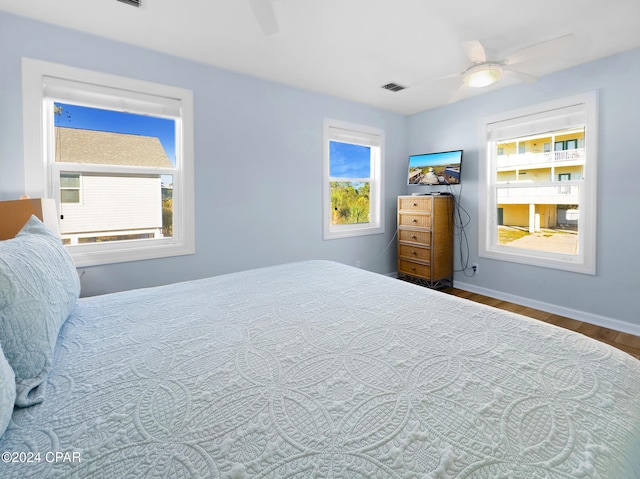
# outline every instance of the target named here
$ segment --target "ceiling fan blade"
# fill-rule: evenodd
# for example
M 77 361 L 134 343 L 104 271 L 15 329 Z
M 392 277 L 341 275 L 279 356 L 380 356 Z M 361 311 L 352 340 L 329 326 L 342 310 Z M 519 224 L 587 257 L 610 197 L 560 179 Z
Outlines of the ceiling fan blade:
M 272 0 L 248 0 L 257 21 L 265 35 L 271 35 L 276 33 L 279 31 L 279 27 L 273 6 Z
M 452 78 L 461 76 L 461 73 L 456 73 L 428 78 L 420 80 L 416 83 L 420 82 L 424 82 L 428 81 L 429 82 L 433 82 L 440 81 Z
M 408 87 L 414 86 L 420 84 L 428 82 L 436 82 L 462 76 L 462 73 L 452 73 L 454 74 L 443 75 L 441 76 L 424 78 L 411 82 L 404 84 Z
M 449 104 L 454 103 L 461 99 L 468 88 L 466 84 L 463 83 L 454 93 L 449 99 L 448 102 Z
M 555 54 L 558 49 L 568 48 L 574 43 L 575 37 L 573 34 L 569 34 L 532 45 L 523 49 L 516 51 L 507 57 L 504 62 L 505 65 L 509 65 L 527 61 L 549 55 Z
M 470 61 L 474 63 L 482 63 L 486 62 L 486 55 L 485 50 L 481 43 L 476 40 L 463 42 L 463 47 L 465 54 Z
M 503 68 L 503 74 L 511 77 L 525 83 L 534 83 L 538 81 L 538 77 L 523 72 L 507 69 L 509 68 Z

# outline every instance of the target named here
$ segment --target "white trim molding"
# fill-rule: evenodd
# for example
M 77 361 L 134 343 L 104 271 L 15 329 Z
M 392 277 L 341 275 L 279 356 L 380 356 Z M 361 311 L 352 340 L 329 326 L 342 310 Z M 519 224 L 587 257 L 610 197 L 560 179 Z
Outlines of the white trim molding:
M 455 288 L 524 306 L 539 310 L 602 327 L 629 334 L 640 336 L 640 325 L 604 316 L 540 301 L 473 285 L 468 283 L 462 282 L 455 280 Z
M 483 257 L 592 275 L 596 275 L 596 235 L 598 136 L 598 94 L 594 91 L 495 115 L 484 119 L 482 123 L 480 143 L 487 146 L 481 150 L 479 192 L 478 255 Z M 579 215 L 579 228 L 576 251 L 516 247 L 498 243 L 498 229 L 501 221 L 498 213 L 499 205 L 505 203 L 516 207 L 529 206 L 529 232 L 540 231 L 535 221 L 544 215 L 535 213 L 538 206 L 545 207 L 547 212 L 553 205 L 578 205 L 571 210 L 573 215 Z M 523 145 L 548 137 L 552 137 L 555 133 L 584 132 L 584 145 L 579 148 L 581 172 L 577 179 L 559 182 L 553 174 L 554 167 L 572 163 L 553 160 L 554 145 L 550 145 L 550 150 L 536 155 L 518 152 L 511 156 L 518 157 L 523 166 L 504 166 L 497 145 L 505 142 Z M 552 173 L 539 173 L 540 178 L 533 180 L 523 176 L 529 168 L 535 172 L 547 169 Z M 543 159 L 531 166 L 527 162 L 533 157 Z M 512 171 L 517 173 L 499 179 L 499 174 L 503 175 Z M 538 151 L 542 152 L 542 144 L 537 144 Z
M 31 59 L 22 58 L 22 69 L 25 191 L 28 196 L 54 198 L 60 211 L 59 179 L 61 170 L 54 157 L 53 102 L 68 103 L 85 107 L 96 108 L 168 118 L 175 121 L 175 166 L 156 173 L 173 176 L 173 232 L 171 237 L 136 240 L 108 241 L 100 243 L 67 246 L 77 267 L 88 266 L 191 254 L 195 253 L 194 196 L 194 147 L 193 92 L 187 89 L 82 69 L 60 64 Z M 115 169 L 113 165 L 89 165 L 78 163 L 66 163 L 80 172 L 90 168 L 93 172 L 107 168 Z M 141 174 L 127 170 L 119 174 Z

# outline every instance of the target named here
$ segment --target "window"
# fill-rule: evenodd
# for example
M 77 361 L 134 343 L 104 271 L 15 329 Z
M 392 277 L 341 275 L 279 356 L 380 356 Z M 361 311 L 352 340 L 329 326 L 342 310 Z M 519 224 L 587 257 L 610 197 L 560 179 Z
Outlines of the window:
M 188 90 L 27 59 L 23 59 L 23 94 L 25 145 L 25 191 L 30 196 L 55 198 L 60 212 L 60 235 L 78 267 L 194 253 L 193 200 L 193 160 L 192 93 Z
M 324 216 L 324 239 L 332 239 L 371 234 L 384 233 L 383 208 L 382 166 L 383 150 L 383 132 L 377 129 L 328 120 L 324 124 L 324 203 L 323 208 Z
M 80 204 L 80 174 L 74 173 L 60 173 L 60 203 L 67 203 Z
M 484 167 L 485 181 L 480 182 L 481 190 L 479 254 L 486 257 L 595 275 L 596 235 L 597 97 L 594 92 L 488 118 L 485 122 L 487 149 Z

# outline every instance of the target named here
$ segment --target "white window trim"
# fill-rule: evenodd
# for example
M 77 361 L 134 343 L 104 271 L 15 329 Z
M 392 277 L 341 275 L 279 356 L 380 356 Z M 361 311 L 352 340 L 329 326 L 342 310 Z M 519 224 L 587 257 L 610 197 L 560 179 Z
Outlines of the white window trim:
M 336 120 L 325 119 L 323 129 L 323 239 L 328 240 L 384 233 L 384 186 L 383 182 L 384 160 L 384 131 L 375 127 L 364 126 Z M 370 178 L 366 179 L 370 184 L 370 222 L 365 224 L 353 224 L 335 225 L 331 223 L 332 214 L 331 209 L 330 152 L 329 141 L 343 141 L 350 143 L 376 147 L 379 157 L 372 160 Z M 339 139 L 331 132 L 337 129 L 344 131 Z M 349 178 L 343 180 L 348 182 L 363 181 L 358 179 Z M 375 145 L 366 137 L 376 137 Z
M 495 115 L 484 119 L 481 126 L 481 141 L 486 147 L 481 155 L 479 191 L 479 256 L 494 259 L 587 274 L 596 274 L 596 236 L 598 135 L 598 93 L 594 91 Z M 584 105 L 586 130 L 585 147 L 587 161 L 584 167 L 584 179 L 580 181 L 580 222 L 578 254 L 574 255 L 512 248 L 497 245 L 492 236 L 497 229 L 497 208 L 495 190 L 495 171 L 492 144 L 488 139 L 489 125 L 500 122 L 506 122 L 512 118 L 516 125 L 522 117 L 540 115 L 544 122 L 544 112 L 574 107 L 577 105 Z
M 139 240 L 67 246 L 77 267 L 90 266 L 191 254 L 195 253 L 194 212 L 194 156 L 193 133 L 193 94 L 190 90 L 42 61 L 23 57 L 22 64 L 24 154 L 25 193 L 32 197 L 54 198 L 60 212 L 59 197 L 55 188 L 59 181 L 54 180 L 54 165 L 46 158 L 47 150 L 45 128 L 49 128 L 45 118 L 44 90 L 46 78 L 54 78 L 56 83 L 63 85 L 67 82 L 81 82 L 92 87 L 95 92 L 105 89 L 122 91 L 122 103 L 134 105 L 146 97 L 154 104 L 159 99 L 166 101 L 166 108 L 180 108 L 182 134 L 176 134 L 176 156 L 181 163 L 172 173 L 174 184 L 174 218 L 182 219 L 174 224 L 173 237 L 149 240 Z

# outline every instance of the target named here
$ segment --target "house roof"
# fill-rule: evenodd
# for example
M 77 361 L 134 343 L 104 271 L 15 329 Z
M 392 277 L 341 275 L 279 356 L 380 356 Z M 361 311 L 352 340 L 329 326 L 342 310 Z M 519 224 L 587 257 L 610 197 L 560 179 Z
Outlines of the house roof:
M 172 168 L 173 166 L 166 153 L 160 141 L 157 137 L 118 133 L 63 127 L 55 127 L 56 141 L 55 162 L 62 162 L 130 166 Z

